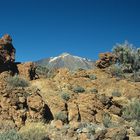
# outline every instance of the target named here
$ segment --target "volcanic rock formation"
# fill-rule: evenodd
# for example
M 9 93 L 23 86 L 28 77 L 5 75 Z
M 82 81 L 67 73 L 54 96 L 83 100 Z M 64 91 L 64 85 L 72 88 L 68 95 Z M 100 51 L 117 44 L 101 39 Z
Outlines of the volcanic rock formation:
M 25 125 L 25 121 L 27 121 L 48 120 L 52 118 L 51 113 L 48 107 L 43 100 L 42 96 L 40 94 L 38 89 L 35 90 L 31 88 L 17 87 L 10 87 L 8 84 L 8 78 L 11 78 L 16 74 L 22 77 L 27 80 L 33 80 L 35 76 L 35 66 L 33 62 L 21 63 L 16 63 L 15 60 L 15 53 L 16 51 L 12 44 L 12 38 L 7 34 L 0 39 L 0 119 L 1 121 L 8 120 L 13 121 L 16 126 L 21 127 L 24 123 Z
M 100 53 L 99 55 L 99 59 L 100 60 L 96 61 L 96 66 L 100 68 L 104 68 L 108 67 L 113 63 L 116 61 L 116 56 L 113 54 L 108 52 L 106 53 Z
M 15 49 L 12 44 L 12 39 L 10 35 L 6 34 L 0 39 L 0 64 L 9 63 L 13 63 L 15 60 Z
M 29 80 L 31 80 L 35 79 L 35 70 L 36 68 L 33 62 L 21 63 L 23 64 L 17 63 L 15 61 L 15 56 L 16 50 L 13 45 L 12 43 L 12 39 L 10 35 L 6 34 L 0 39 L 0 73 L 6 71 L 11 71 L 12 73 L 12 75 L 17 74 L 18 74 Z

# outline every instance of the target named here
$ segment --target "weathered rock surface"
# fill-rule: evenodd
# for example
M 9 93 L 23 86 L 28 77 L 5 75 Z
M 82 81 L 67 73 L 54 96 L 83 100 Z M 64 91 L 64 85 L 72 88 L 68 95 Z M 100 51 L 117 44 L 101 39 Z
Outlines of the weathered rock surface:
M 36 71 L 35 73 L 36 68 L 35 64 L 32 62 L 27 62 L 25 63 L 17 64 L 18 74 L 23 77 L 29 80 L 32 80 L 36 78 Z
M 15 60 L 15 49 L 12 44 L 12 37 L 11 39 L 10 35 L 6 34 L 0 39 L 0 64 L 9 63 L 13 63 Z
M 96 61 L 96 66 L 100 68 L 104 68 L 108 67 L 113 63 L 116 61 L 116 56 L 111 53 L 107 52 L 108 53 L 103 53 L 99 54 L 99 60 Z
M 45 121 L 52 119 L 52 116 L 50 111 L 48 107 L 44 102 L 38 90 L 34 91 L 30 90 L 31 89 L 18 88 L 14 88 L 12 89 L 6 89 L 0 92 L 0 119 L 3 120 L 13 120 L 14 123 L 19 127 L 21 127 L 27 121 L 32 121 L 47 120 Z
M 17 74 L 18 74 L 26 79 L 31 80 L 35 79 L 35 74 L 36 76 L 35 71 L 36 67 L 34 63 L 32 62 L 20 63 L 16 63 L 15 60 L 15 56 L 16 50 L 13 45 L 12 43 L 12 39 L 10 35 L 6 34 L 0 39 L 0 73 L 1 73 L 5 71 L 11 71 L 12 75 Z
M 127 137 L 127 133 L 126 128 L 120 127 L 118 128 L 109 128 L 106 134 L 105 135 L 106 138 L 113 140 L 125 140 Z

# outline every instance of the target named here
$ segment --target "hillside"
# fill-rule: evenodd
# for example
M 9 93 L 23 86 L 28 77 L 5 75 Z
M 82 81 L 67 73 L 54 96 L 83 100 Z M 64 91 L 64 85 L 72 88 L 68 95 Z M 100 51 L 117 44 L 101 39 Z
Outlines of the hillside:
M 60 61 L 64 61 L 69 68 L 61 67 L 63 68 L 56 68 L 49 77 L 36 77 L 36 65 L 32 62 L 21 63 L 21 64 L 15 62 L 15 49 L 12 44 L 12 38 L 8 35 L 6 35 L 0 39 L 1 51 L 7 55 L 0 55 L 1 66 L 0 73 L 0 140 L 75 140 L 136 140 L 140 139 L 140 92 L 139 69 L 139 60 L 134 63 L 131 61 L 125 60 L 130 58 L 130 54 L 132 60 L 139 55 L 139 51 L 131 50 L 135 53 L 125 53 L 124 52 L 129 49 L 124 47 L 120 49 L 127 56 L 124 60 L 121 59 L 119 63 L 118 62 L 120 52 L 117 49 L 117 56 L 114 52 L 106 53 L 101 53 L 98 60 L 93 68 L 87 69 L 82 67 L 82 69 L 75 69 L 75 64 L 85 66 L 86 63 L 92 61 L 77 57 L 67 54 L 63 54 L 57 57 L 49 59 L 48 62 L 53 62 L 53 64 L 58 66 Z M 74 72 L 70 69 L 74 67 Z M 8 47 L 12 48 L 9 52 Z M 71 67 L 69 67 L 71 63 Z

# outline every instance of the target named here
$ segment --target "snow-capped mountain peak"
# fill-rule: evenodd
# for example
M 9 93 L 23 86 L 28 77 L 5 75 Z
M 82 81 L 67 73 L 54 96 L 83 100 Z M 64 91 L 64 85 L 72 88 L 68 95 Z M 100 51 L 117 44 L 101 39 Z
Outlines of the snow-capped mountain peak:
M 60 55 L 55 57 L 51 57 L 48 59 L 44 59 L 37 61 L 37 64 L 44 66 L 45 66 L 51 69 L 56 68 L 60 68 L 64 67 L 69 69 L 71 70 L 75 70 L 80 68 L 85 69 L 92 69 L 94 66 L 94 61 L 90 60 L 86 58 L 78 57 L 80 56 L 75 56 L 65 52 L 65 53 L 60 54 Z

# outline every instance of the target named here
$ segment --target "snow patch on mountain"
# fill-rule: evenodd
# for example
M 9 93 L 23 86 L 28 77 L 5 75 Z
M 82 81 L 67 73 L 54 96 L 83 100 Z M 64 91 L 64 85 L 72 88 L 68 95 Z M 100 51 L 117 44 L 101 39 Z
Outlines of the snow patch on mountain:
M 37 61 L 37 64 L 40 65 L 44 66 L 50 69 L 57 68 L 68 68 L 70 70 L 76 70 L 80 68 L 85 69 L 90 69 L 94 68 L 94 66 L 95 62 L 89 59 L 80 57 L 78 56 L 74 56 L 68 53 L 62 53 L 62 54 L 56 57 L 51 57 L 48 59 L 44 59 Z

